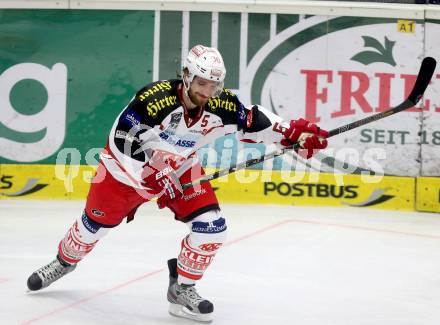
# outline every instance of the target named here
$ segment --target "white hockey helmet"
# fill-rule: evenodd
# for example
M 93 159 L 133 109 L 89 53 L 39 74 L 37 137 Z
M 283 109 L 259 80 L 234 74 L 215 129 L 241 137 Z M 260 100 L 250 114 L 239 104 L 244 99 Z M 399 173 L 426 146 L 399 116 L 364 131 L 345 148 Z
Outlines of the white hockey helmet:
M 188 74 L 187 76 L 188 86 L 184 80 L 185 87 L 188 89 L 195 76 L 198 76 L 205 79 L 214 81 L 218 83 L 216 95 L 217 96 L 221 93 L 224 85 L 224 80 L 226 75 L 226 71 L 222 56 L 216 48 L 208 47 L 201 45 L 195 45 L 189 52 L 183 64 L 182 69 L 188 69 Z

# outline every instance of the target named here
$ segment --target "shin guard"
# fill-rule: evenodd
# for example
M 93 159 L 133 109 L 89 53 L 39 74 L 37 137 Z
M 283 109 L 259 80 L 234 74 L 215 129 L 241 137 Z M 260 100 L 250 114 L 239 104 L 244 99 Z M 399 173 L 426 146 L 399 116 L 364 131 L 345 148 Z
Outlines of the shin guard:
M 191 230 L 190 234 L 185 237 L 182 241 L 180 253 L 177 260 L 177 271 L 179 275 L 178 279 L 179 283 L 191 284 L 200 279 L 213 260 L 215 255 L 226 239 L 226 226 L 225 219 L 219 216 L 217 211 L 210 211 L 199 216 L 187 224 Z
M 77 263 L 95 247 L 100 238 L 106 235 L 110 229 L 90 219 L 84 211 L 82 216 L 76 220 L 65 236 L 60 242 L 58 248 L 58 254 L 62 260 L 68 263 L 73 264 Z

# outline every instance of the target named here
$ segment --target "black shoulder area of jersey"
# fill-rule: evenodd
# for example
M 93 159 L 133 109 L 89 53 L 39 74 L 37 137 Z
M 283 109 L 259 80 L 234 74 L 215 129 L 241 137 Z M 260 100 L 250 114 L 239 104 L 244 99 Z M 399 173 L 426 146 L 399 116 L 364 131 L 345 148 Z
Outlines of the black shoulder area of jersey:
M 137 92 L 134 98 L 128 106 L 133 109 L 139 114 L 144 117 L 142 120 L 151 126 L 157 125 L 171 112 L 181 105 L 177 92 L 178 85 L 183 81 L 177 79 L 173 79 L 171 80 L 163 80 L 154 82 L 144 87 Z
M 228 89 L 224 89 L 222 93 L 217 97 L 211 97 L 205 105 L 205 111 L 210 112 L 221 117 L 224 125 L 231 124 L 239 125 L 238 126 L 240 130 L 245 124 L 246 116 L 244 105 L 243 105 L 235 94 Z

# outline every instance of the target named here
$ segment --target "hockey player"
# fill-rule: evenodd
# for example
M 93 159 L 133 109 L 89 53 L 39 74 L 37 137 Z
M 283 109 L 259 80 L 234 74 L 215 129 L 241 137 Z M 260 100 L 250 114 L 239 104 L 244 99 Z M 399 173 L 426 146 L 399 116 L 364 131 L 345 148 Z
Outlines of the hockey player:
M 205 322 L 211 322 L 214 308 L 212 303 L 198 294 L 195 285 L 212 262 L 216 253 L 225 241 L 227 228 L 225 216 L 221 213 L 217 199 L 210 184 L 206 183 L 183 191 L 180 185 L 202 176 L 203 170 L 197 160 L 196 151 L 203 146 L 227 134 L 235 133 L 240 140 L 251 142 L 278 143 L 282 147 L 299 141 L 309 159 L 315 150 L 326 148 L 328 132 L 303 119 L 287 122 L 260 106 L 255 105 L 246 108 L 232 92 L 223 88 L 226 71 L 220 54 L 217 49 L 197 45 L 191 49 L 183 65 L 182 79 L 157 81 L 141 89 L 117 118 L 110 132 L 107 144 L 101 155 L 101 160 L 89 192 L 83 213 L 68 230 L 65 237 L 59 242 L 56 259 L 37 270 L 28 278 L 27 285 L 30 290 L 39 290 L 48 286 L 76 268 L 77 264 L 94 248 L 98 241 L 125 218 L 130 221 L 140 205 L 156 197 L 159 208 L 167 207 L 175 214 L 175 218 L 188 226 L 190 232 L 181 242 L 180 255 L 168 261 L 170 276 L 167 298 L 170 303 L 169 312 L 173 315 Z

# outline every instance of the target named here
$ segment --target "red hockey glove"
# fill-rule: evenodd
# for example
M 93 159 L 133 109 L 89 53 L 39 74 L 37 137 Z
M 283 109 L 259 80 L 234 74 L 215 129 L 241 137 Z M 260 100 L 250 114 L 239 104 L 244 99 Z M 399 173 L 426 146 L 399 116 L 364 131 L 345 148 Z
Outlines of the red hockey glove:
M 283 131 L 284 138 L 281 142 L 282 145 L 287 146 L 291 145 L 294 143 L 299 142 L 301 149 L 297 152 L 303 157 L 308 159 L 312 157 L 317 150 L 327 148 L 327 143 L 328 131 L 321 129 L 315 124 L 311 123 L 303 118 L 296 120 L 291 120 L 290 123 L 289 128 Z
M 144 167 L 143 176 L 144 185 L 149 188 L 148 192 L 154 195 L 158 196 L 157 202 L 159 209 L 166 207 L 170 201 L 182 197 L 182 193 L 183 191 L 179 179 L 175 173 L 172 167 L 163 163 L 150 165 L 150 162 Z M 157 165 L 161 165 L 160 167 Z

